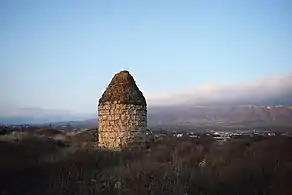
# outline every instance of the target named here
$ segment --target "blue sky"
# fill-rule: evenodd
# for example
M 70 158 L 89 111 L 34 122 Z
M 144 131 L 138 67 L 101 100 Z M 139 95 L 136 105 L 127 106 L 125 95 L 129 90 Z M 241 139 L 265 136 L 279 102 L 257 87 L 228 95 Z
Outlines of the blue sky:
M 0 69 L 2 74 L 0 108 L 15 107 L 37 107 L 55 109 L 65 109 L 77 112 L 95 112 L 98 99 L 102 91 L 116 72 L 125 69 L 129 70 L 134 76 L 140 89 L 146 93 L 159 93 L 163 91 L 178 91 L 184 88 L 212 83 L 239 83 L 269 75 L 282 74 L 292 71 L 292 1 L 251 0 L 209 1 L 134 0 L 106 0 L 102 1 L 56 0 L 44 1 L 1 0 L 0 5 Z

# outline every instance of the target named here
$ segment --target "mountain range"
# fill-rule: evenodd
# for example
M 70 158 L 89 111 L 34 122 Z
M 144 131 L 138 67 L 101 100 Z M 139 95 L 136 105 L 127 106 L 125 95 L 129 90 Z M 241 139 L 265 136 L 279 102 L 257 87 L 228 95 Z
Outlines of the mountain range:
M 88 114 L 73 113 L 65 110 L 51 110 L 39 108 L 35 108 L 27 107 L 29 108 L 24 108 L 12 109 L 9 111 L 7 111 L 5 115 L 0 116 L 0 124 L 37 124 L 50 123 L 73 121 L 81 121 L 85 120 L 89 118 L 95 117 L 94 113 L 90 115 Z
M 279 75 L 267 77 L 241 84 L 220 84 L 197 87 L 187 89 L 176 92 L 168 92 L 153 94 L 145 93 L 146 98 L 148 105 L 148 117 L 149 125 L 206 125 L 219 124 L 224 125 L 251 124 L 292 125 L 292 73 L 283 75 Z M 16 109 L 12 109 L 3 113 L 0 112 L 0 124 L 46 123 L 79 121 L 74 123 L 87 123 L 92 125 L 96 125 L 97 119 L 97 113 L 88 114 L 72 113 L 65 110 L 49 110 L 38 108 L 20 108 Z
M 187 106 L 178 106 L 150 107 L 148 110 L 148 122 L 150 126 L 163 125 L 161 126 L 170 125 L 193 126 L 220 125 L 229 126 L 235 125 L 235 126 L 247 124 L 261 125 L 265 124 L 268 125 L 277 125 L 292 126 L 292 106 L 241 106 L 219 105 L 195 106 L 191 105 Z M 1 123 L 6 124 L 30 124 L 53 123 L 63 124 L 68 123 L 75 125 L 82 125 L 97 126 L 97 117 L 93 115 L 88 117 L 82 116 L 82 118 L 79 116 L 64 117 L 56 115 L 46 115 L 42 117 L 23 116 L 7 117 L 0 118 Z

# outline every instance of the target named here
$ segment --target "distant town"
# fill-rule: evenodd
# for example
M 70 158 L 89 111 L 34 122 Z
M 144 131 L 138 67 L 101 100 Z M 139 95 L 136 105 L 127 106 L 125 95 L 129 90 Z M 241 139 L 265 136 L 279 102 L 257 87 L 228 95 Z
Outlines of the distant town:
M 232 138 L 251 137 L 264 137 L 279 136 L 283 136 L 292 138 L 292 131 L 283 131 L 275 130 L 277 131 L 269 130 L 258 129 L 248 130 L 240 130 L 236 129 L 232 130 L 228 130 L 231 128 L 227 128 L 223 131 L 218 130 L 214 130 L 210 128 L 203 129 L 201 128 L 196 129 L 196 128 L 186 130 L 174 128 L 174 131 L 172 127 L 163 128 L 159 128 L 150 128 L 155 138 L 158 139 L 162 138 L 166 136 L 170 136 L 180 138 L 186 138 L 197 139 L 203 137 L 211 137 L 219 142 L 226 142 Z M 14 132 L 27 133 L 36 133 L 42 130 L 56 130 L 65 133 L 79 133 L 89 131 L 97 131 L 97 127 L 89 127 L 79 128 L 69 124 L 65 125 L 51 125 L 53 124 L 45 125 L 36 125 L 25 124 L 21 125 L 0 125 L 0 135 L 4 135 L 13 134 Z

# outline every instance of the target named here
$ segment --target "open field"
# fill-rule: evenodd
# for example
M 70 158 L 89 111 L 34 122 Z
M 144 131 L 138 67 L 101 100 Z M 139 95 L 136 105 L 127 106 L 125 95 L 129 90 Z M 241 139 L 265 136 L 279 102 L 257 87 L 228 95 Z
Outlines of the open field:
M 199 139 L 181 138 L 166 136 L 155 140 L 148 150 L 130 150 L 118 152 L 100 150 L 93 147 L 95 134 L 91 132 L 83 132 L 83 135 L 79 134 L 43 136 L 26 134 L 26 136 L 6 135 L 6 139 L 1 139 L 0 146 L 0 156 L 1 194 L 49 194 L 63 195 L 70 194 L 82 195 L 97 194 L 154 194 L 165 195 L 173 194 L 177 195 L 194 194 L 278 194 L 284 195 L 292 193 L 291 185 L 292 163 L 292 142 L 291 138 L 279 136 L 264 138 L 246 138 L 232 139 L 224 144 L 219 144 L 211 137 L 203 136 Z

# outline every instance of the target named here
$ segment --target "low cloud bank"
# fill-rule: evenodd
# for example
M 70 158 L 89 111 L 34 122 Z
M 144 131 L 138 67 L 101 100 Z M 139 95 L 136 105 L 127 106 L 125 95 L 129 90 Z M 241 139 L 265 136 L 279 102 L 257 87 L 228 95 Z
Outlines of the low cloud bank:
M 244 83 L 239 83 L 219 84 L 200 86 L 193 87 L 179 91 L 172 92 L 146 93 L 145 94 L 149 106 L 156 106 L 184 104 L 191 104 L 198 105 L 212 103 L 225 103 L 254 104 L 275 104 L 279 105 L 284 104 L 292 104 L 292 73 L 288 73 L 283 75 L 279 75 L 269 76 L 255 80 Z

